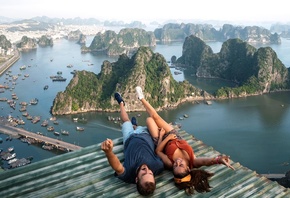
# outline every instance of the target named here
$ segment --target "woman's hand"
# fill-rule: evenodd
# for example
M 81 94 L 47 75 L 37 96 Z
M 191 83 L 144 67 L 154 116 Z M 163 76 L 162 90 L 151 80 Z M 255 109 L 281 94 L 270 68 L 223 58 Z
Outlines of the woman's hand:
M 230 160 L 229 161 L 230 156 L 227 156 L 222 155 L 218 156 L 218 162 L 219 164 L 223 164 L 228 167 L 232 169 L 233 170 L 235 170 L 234 167 L 231 166 L 229 162 Z
M 165 132 L 166 131 L 162 128 L 159 128 L 159 137 L 163 138 L 162 137 L 164 136 Z
M 165 138 L 169 140 L 167 141 L 172 140 L 173 140 L 177 138 L 178 137 L 174 134 L 170 134 Z

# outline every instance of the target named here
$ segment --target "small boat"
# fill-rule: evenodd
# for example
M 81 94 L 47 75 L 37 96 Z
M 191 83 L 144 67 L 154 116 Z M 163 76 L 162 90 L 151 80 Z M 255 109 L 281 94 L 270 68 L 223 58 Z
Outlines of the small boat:
M 212 101 L 205 101 L 205 102 L 207 105 L 211 105 L 212 103 Z
M 6 158 L 6 160 L 10 160 L 16 157 L 16 153 L 14 153 L 10 155 Z
M 36 134 L 40 135 L 44 135 L 40 132 L 36 132 Z
M 54 134 L 54 135 L 59 136 L 60 134 L 60 133 L 55 131 Z
M 38 104 L 38 100 L 39 99 L 35 98 L 31 100 L 30 103 L 31 105 L 35 105 Z
M 62 77 L 63 76 L 57 76 L 59 77 L 54 77 L 53 76 L 52 81 L 66 81 L 66 78 Z
M 52 121 L 54 121 L 58 118 L 54 117 L 51 117 L 50 120 Z
M 44 88 L 44 90 L 47 90 L 49 86 L 47 85 L 45 85 Z
M 8 150 L 9 152 L 13 152 L 14 151 L 14 147 L 9 147 Z
M 10 160 L 9 159 L 8 164 L 11 164 L 17 161 L 19 159 L 15 158 Z
M 54 131 L 54 127 L 52 126 L 48 126 L 47 129 L 47 131 Z
M 41 124 L 42 127 L 47 127 L 48 125 L 48 121 L 46 120 L 44 120 Z
M 52 150 L 53 148 L 53 146 L 49 145 L 43 145 L 42 148 L 46 150 Z
M 84 131 L 84 128 L 82 127 L 78 127 L 77 125 L 76 130 L 79 131 Z
M 25 70 L 26 68 L 26 66 L 24 65 L 20 67 L 20 70 Z
M 34 116 L 32 120 L 30 121 L 34 124 L 35 124 L 40 121 L 40 116 Z
M 64 135 L 69 135 L 69 132 L 65 130 L 61 130 L 61 134 Z

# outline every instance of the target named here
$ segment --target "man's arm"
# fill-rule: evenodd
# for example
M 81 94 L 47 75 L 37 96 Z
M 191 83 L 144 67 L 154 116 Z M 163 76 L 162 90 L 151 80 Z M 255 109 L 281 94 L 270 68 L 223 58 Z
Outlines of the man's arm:
M 101 149 L 104 151 L 108 161 L 110 165 L 117 174 L 118 175 L 123 174 L 125 170 L 122 164 L 118 158 L 113 152 L 113 143 L 111 139 L 108 139 L 101 143 Z

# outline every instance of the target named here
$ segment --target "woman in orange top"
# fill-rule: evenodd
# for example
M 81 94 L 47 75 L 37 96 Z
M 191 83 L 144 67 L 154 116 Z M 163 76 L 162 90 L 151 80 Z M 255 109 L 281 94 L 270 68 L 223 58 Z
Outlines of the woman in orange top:
M 210 187 L 208 183 L 208 179 L 214 175 L 203 170 L 198 170 L 193 168 L 198 168 L 202 166 L 210 166 L 216 164 L 223 164 L 228 167 L 234 170 L 234 168 L 230 165 L 229 160 L 229 156 L 205 157 L 196 157 L 192 148 L 186 141 L 181 138 L 176 130 L 172 126 L 160 117 L 156 110 L 148 103 L 144 97 L 141 87 L 136 87 L 136 92 L 139 99 L 141 101 L 150 117 L 147 118 L 146 122 L 148 129 L 154 140 L 157 145 L 157 147 L 155 151 L 162 160 L 166 168 L 172 169 L 176 186 L 180 189 L 185 189 L 188 194 L 193 194 L 194 189 L 199 192 L 208 192 Z

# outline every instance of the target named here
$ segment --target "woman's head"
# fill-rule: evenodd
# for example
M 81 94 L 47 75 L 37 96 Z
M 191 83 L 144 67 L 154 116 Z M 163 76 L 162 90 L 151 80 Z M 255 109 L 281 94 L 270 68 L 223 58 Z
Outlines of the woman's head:
M 137 187 L 138 192 L 142 195 L 148 195 L 153 194 L 156 188 L 156 185 L 154 175 L 150 168 L 145 164 L 139 166 L 136 172 L 137 174 L 135 181 L 136 181 Z
M 174 161 L 173 166 L 173 173 L 174 177 L 178 178 L 182 178 L 187 175 L 188 175 L 190 170 L 188 165 L 187 161 L 181 158 L 178 158 Z
M 208 179 L 214 175 L 214 174 L 203 170 L 193 169 L 189 171 L 188 174 L 181 178 L 174 177 L 175 185 L 180 189 L 184 189 L 186 193 L 190 195 L 193 194 L 194 194 L 194 190 L 195 190 L 200 193 L 205 192 L 209 192 L 211 187 L 210 187 Z

